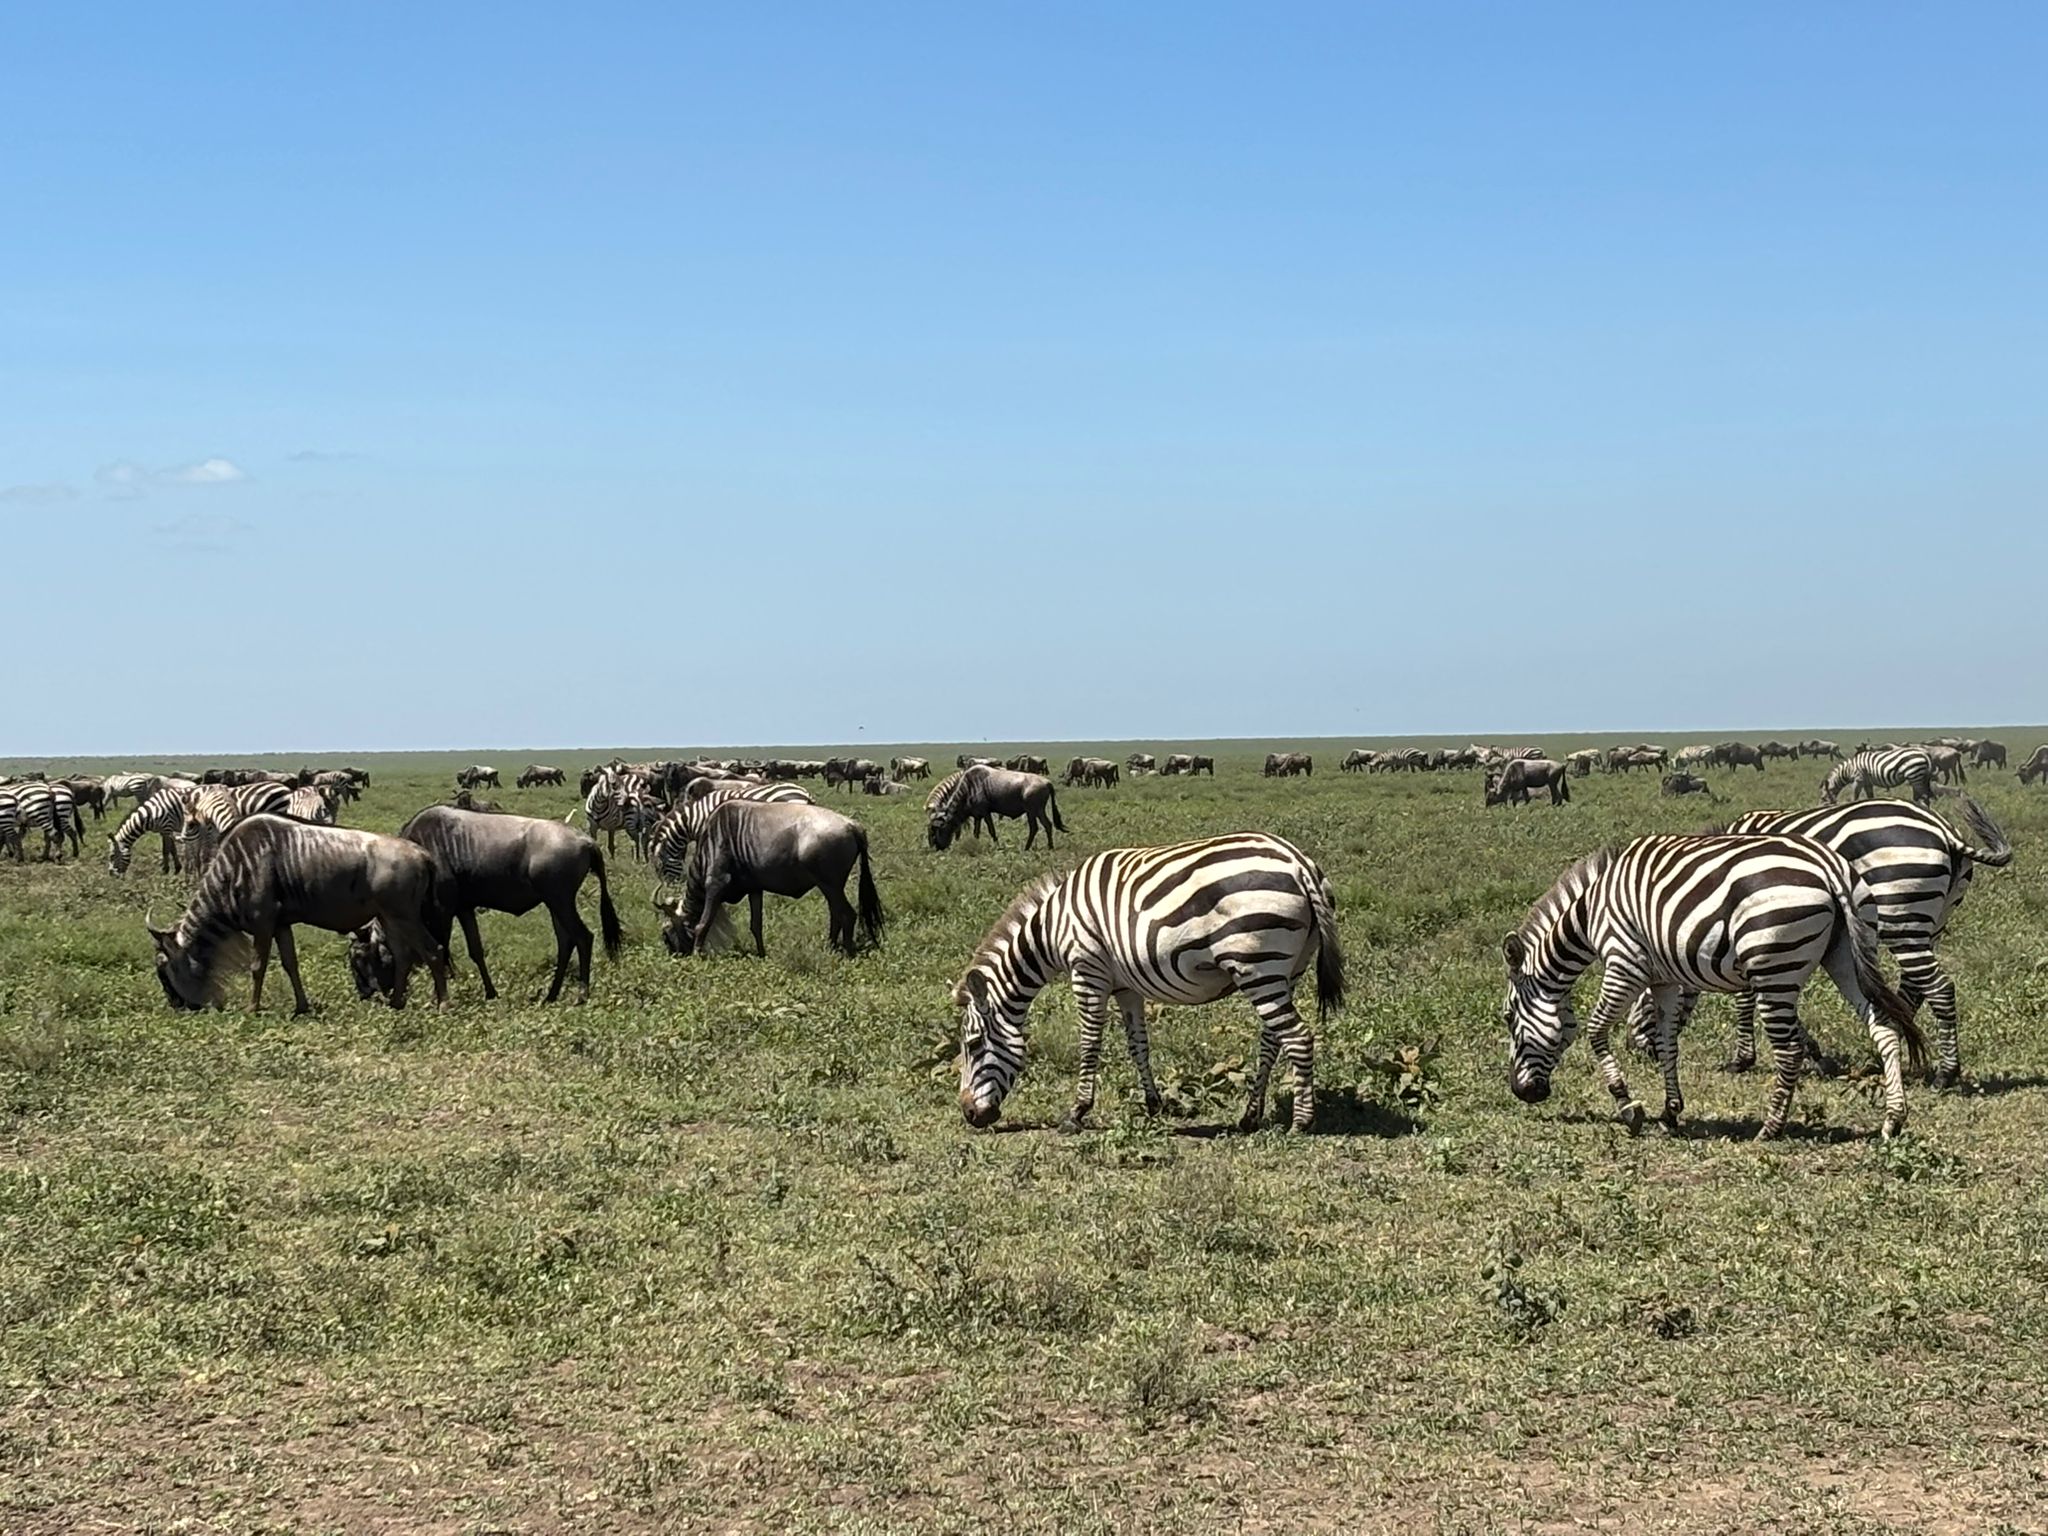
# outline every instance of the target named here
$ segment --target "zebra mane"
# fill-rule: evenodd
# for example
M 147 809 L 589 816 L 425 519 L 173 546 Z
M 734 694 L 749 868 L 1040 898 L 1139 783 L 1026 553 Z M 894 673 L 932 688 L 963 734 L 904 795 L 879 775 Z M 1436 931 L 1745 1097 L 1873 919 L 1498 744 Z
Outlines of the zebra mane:
M 1566 906 L 1601 876 L 1620 850 L 1617 845 L 1607 845 L 1588 854 L 1566 869 L 1543 896 L 1533 905 L 1518 930 L 1524 940 L 1534 943 Z
M 978 945 L 955 988 L 955 1002 L 961 1002 L 966 978 L 1011 941 L 1026 919 L 1041 906 L 1049 895 L 1066 877 L 1061 873 L 1049 872 L 1037 876 L 1022 889 L 997 921 L 992 925 Z

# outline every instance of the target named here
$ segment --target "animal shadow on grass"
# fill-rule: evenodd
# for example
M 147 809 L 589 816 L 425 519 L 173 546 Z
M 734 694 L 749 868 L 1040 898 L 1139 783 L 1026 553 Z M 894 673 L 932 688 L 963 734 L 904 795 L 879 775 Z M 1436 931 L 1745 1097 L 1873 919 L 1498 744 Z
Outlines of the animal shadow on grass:
M 1967 1080 L 1959 1089 L 1965 1096 L 1995 1096 L 2013 1092 L 2048 1088 L 2048 1075 L 2024 1073 L 1999 1073 Z
M 1353 1085 L 1318 1089 L 1315 1097 L 1316 1118 L 1308 1134 L 1318 1136 L 1365 1136 L 1393 1139 L 1409 1136 L 1426 1127 L 1402 1111 L 1370 1098 Z M 1235 1119 L 1222 1122 L 1194 1122 L 1171 1125 L 1171 1134 L 1194 1139 L 1209 1139 L 1238 1133 Z M 1291 1132 L 1292 1094 L 1278 1095 L 1267 1116 L 1265 1128 Z
M 1666 1132 L 1652 1112 L 1639 1133 L 1646 1138 L 1655 1135 L 1674 1135 L 1680 1139 L 1753 1140 L 1762 1126 L 1762 1116 L 1750 1117 L 1684 1116 L 1674 1133 Z M 1780 1141 L 1833 1145 L 1871 1139 L 1879 1135 L 1875 1126 L 1864 1128 L 1841 1125 L 1818 1125 L 1789 1120 L 1777 1135 Z M 1620 1129 L 1620 1124 L 1608 1113 L 1563 1112 L 1554 1117 L 1561 1123 Z

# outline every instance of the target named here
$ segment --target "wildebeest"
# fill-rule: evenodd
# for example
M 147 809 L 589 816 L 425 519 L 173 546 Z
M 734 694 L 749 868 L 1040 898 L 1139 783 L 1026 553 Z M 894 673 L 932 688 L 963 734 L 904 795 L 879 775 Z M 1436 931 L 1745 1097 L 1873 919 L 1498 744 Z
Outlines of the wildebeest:
M 928 841 L 935 850 L 945 850 L 962 824 L 972 825 L 977 835 L 985 828 L 993 844 L 997 842 L 994 817 L 1028 819 L 1027 849 L 1033 845 L 1042 827 L 1050 850 L 1053 846 L 1053 831 L 1067 831 L 1058 809 L 1052 780 L 1043 776 L 979 766 L 952 774 L 935 787 L 927 802 Z
M 457 921 L 488 1001 L 497 997 L 475 916 L 478 908 L 519 916 L 545 905 L 558 943 L 554 974 L 544 1002 L 559 999 L 572 954 L 577 960 L 577 1005 L 588 1000 L 594 936 L 578 910 L 578 896 L 586 880 L 595 874 L 599 892 L 599 914 L 606 957 L 616 960 L 623 944 L 622 927 L 609 890 L 604 855 L 592 837 L 556 821 L 508 814 L 488 815 L 433 805 L 414 815 L 398 836 L 430 853 L 441 877 L 436 908 L 428 917 L 429 932 L 444 951 Z M 351 938 L 350 959 L 359 994 L 366 999 L 390 992 L 397 976 L 390 943 L 380 924 L 372 923 Z
M 1199 754 L 1188 754 L 1189 765 L 1187 772 L 1191 776 L 1205 773 L 1213 779 L 1215 775 L 1215 763 L 1213 755 Z
M 157 976 L 172 1007 L 189 1010 L 220 1005 L 226 976 L 249 965 L 253 940 L 252 1011 L 259 1008 L 272 943 L 294 991 L 296 1015 L 311 1011 L 299 972 L 292 927 L 301 923 L 347 934 L 380 920 L 393 956 L 392 1007 L 403 1007 L 412 970 L 423 962 L 431 969 L 437 1002 L 446 999 L 447 956 L 430 929 L 441 877 L 430 853 L 410 842 L 354 829 L 317 826 L 270 814 L 255 814 L 236 824 L 222 839 L 185 913 L 170 930 L 147 929 L 155 945 Z
M 164 781 L 161 775 L 147 773 L 125 773 L 109 776 L 103 780 L 102 786 L 104 799 L 110 806 L 119 798 L 131 798 L 139 804 L 157 791 Z
M 862 793 L 879 797 L 900 795 L 909 793 L 907 786 L 899 781 L 881 777 L 872 777 L 862 781 Z
M 1097 757 L 1075 757 L 1069 761 L 1061 781 L 1063 785 L 1080 785 L 1092 787 L 1116 787 L 1119 782 L 1119 767 L 1114 761 Z
M 2003 768 L 2007 762 L 2007 749 L 2004 744 L 1988 739 L 1978 741 L 1972 754 L 1972 761 L 1979 767 L 1997 766 Z
M 1799 755 L 1798 747 L 1772 740 L 1760 744 L 1757 750 L 1763 759 L 1797 759 Z
M 823 780 L 828 787 L 836 785 L 849 790 L 855 784 L 880 775 L 883 771 L 881 765 L 871 760 L 859 758 L 832 758 L 825 761 Z
M 1484 803 L 1489 807 L 1503 803 L 1517 805 L 1529 803 L 1531 789 L 1548 788 L 1552 805 L 1568 803 L 1571 798 L 1565 764 L 1553 760 L 1513 758 L 1487 776 L 1484 787 Z
M 1741 742 L 1729 741 L 1715 745 L 1712 761 L 1719 766 L 1732 770 L 1744 766 L 1752 767 L 1761 773 L 1765 767 L 1763 755 L 1758 748 Z
M 89 775 L 70 775 L 61 781 L 70 788 L 76 805 L 90 809 L 96 821 L 103 819 L 106 803 L 104 780 L 98 777 Z
M 527 767 L 520 773 L 515 782 L 516 787 L 523 788 L 545 785 L 563 786 L 566 782 L 565 772 L 557 766 L 534 764 Z
M 929 779 L 931 771 L 929 761 L 921 757 L 900 756 L 892 758 L 890 766 L 891 777 L 899 783 L 913 778 L 922 780 Z
M 1312 755 L 1304 753 L 1267 753 L 1263 768 L 1263 777 L 1313 776 Z
M 2048 778 L 2048 745 L 2038 746 L 2034 752 L 2016 771 L 2018 779 L 2023 783 L 2027 783 L 2036 778 Z
M 1606 764 L 1608 771 L 1613 771 L 1612 756 L 1597 748 L 1585 748 L 1568 753 L 1564 760 L 1570 774 L 1575 777 L 1588 777 L 1596 765 Z
M 1967 782 L 1962 749 L 1947 745 L 1931 744 L 1924 747 L 1939 782 L 1960 784 Z
M 464 788 L 454 792 L 449 801 L 451 808 L 486 814 L 497 814 L 502 812 L 501 803 L 485 798 L 479 798 L 470 789 Z
M 956 758 L 956 768 L 963 771 L 973 766 L 1000 767 L 1000 762 L 992 757 L 979 757 L 961 753 Z
M 1050 775 L 1050 767 L 1046 758 L 1040 755 L 1021 753 L 1006 760 L 1003 766 L 1012 771 L 1035 773 L 1045 777 Z
M 1676 771 L 1665 775 L 1661 782 L 1660 793 L 1666 796 L 1681 796 L 1695 794 L 1704 794 L 1710 799 L 1718 799 L 1704 778 L 1690 772 Z
M 693 845 L 680 898 L 664 907 L 663 941 L 673 953 L 686 956 L 702 946 L 727 905 L 747 897 L 757 955 L 766 955 L 762 931 L 764 893 L 799 897 L 816 888 L 829 908 L 828 942 L 849 956 L 858 952 L 857 931 L 871 944 L 879 941 L 886 919 L 872 876 L 866 832 L 858 823 L 824 806 L 735 800 L 718 805 Z M 858 865 L 857 906 L 845 898 L 846 880 Z
M 1199 757 L 1193 754 L 1176 753 L 1169 755 L 1160 770 L 1161 776 L 1194 775 L 1199 769 L 1200 765 L 1206 764 L 1209 772 L 1213 778 L 1213 760 Z
M 487 785 L 491 787 L 501 787 L 499 771 L 494 767 L 486 765 L 473 765 L 457 771 L 455 775 L 455 783 L 458 788 L 474 789 Z
M 1799 754 L 1804 757 L 1817 758 L 1823 757 L 1838 760 L 1842 758 L 1842 750 L 1835 741 L 1815 738 L 1802 741 L 1798 747 Z
M 1155 772 L 1157 765 L 1156 755 L 1140 752 L 1132 752 L 1125 761 L 1125 768 L 1134 777 Z

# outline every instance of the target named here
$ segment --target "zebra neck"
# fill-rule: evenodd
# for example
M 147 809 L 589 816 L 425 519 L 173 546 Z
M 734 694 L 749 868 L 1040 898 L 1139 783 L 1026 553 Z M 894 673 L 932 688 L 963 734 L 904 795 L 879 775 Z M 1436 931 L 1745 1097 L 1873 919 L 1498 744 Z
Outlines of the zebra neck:
M 1055 938 L 1053 904 L 1057 896 L 1056 891 L 1021 919 L 1016 929 L 996 953 L 989 956 L 984 968 L 990 980 L 990 997 L 998 1013 L 1019 1032 L 1033 1000 L 1053 979 L 1068 969 L 1065 951 Z

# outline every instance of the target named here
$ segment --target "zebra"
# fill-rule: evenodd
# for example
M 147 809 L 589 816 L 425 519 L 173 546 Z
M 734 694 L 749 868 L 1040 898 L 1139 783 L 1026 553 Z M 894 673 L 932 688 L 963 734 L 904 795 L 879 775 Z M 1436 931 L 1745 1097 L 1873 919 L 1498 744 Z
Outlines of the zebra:
M 1805 1037 L 1797 1013 L 1798 993 L 1816 968 L 1825 967 L 1850 1007 L 1863 1018 L 1883 1062 L 1886 1106 L 1882 1136 L 1895 1137 L 1907 1118 L 1900 1048 L 1917 1068 L 1925 1064 L 1925 1043 L 1910 1006 L 1881 975 L 1875 902 L 1841 855 L 1805 837 L 1780 834 L 1651 836 L 1593 853 L 1568 869 L 1502 944 L 1509 988 L 1502 1016 L 1511 1040 L 1510 1089 L 1525 1104 L 1546 1100 L 1554 1067 L 1578 1029 L 1571 989 L 1596 959 L 1603 963 L 1603 982 L 1586 1034 L 1623 1124 L 1634 1132 L 1645 1118 L 1610 1047 L 1610 1032 L 1647 986 L 1657 1009 L 1652 1041 L 1666 1088 L 1663 1122 L 1674 1129 L 1684 1106 L 1678 1076 L 1677 1042 L 1686 992 L 1754 992 L 1776 1065 L 1775 1080 L 1758 1140 L 1781 1131 L 1804 1063 Z
M 287 814 L 292 791 L 282 784 L 263 779 L 232 786 L 203 785 L 186 801 L 186 818 L 180 839 L 193 849 L 195 870 L 205 871 L 225 833 L 240 821 L 256 813 Z
M 1963 796 L 1961 813 L 1970 835 L 1983 845 L 1972 846 L 1935 812 L 1901 801 L 1885 799 L 1796 811 L 1760 810 L 1740 816 L 1725 830 L 1734 834 L 1772 833 L 1807 837 L 1842 856 L 1875 902 L 1879 941 L 1899 959 L 1901 997 L 1915 1010 L 1924 998 L 1936 1019 L 1936 1066 L 1930 1081 L 1937 1089 L 1952 1086 L 1961 1074 L 1955 985 L 1935 954 L 1933 945 L 1966 895 L 1976 863 L 1999 869 L 2010 864 L 2013 848 L 1976 800 Z M 1736 1002 L 1736 1046 L 1727 1070 L 1749 1071 L 1755 1063 L 1755 1000 L 1745 993 Z M 1639 1001 L 1635 1023 L 1639 1044 L 1646 1035 L 1650 1009 Z M 1685 996 L 1680 1028 L 1690 1016 L 1697 994 Z
M 161 844 L 161 871 L 167 873 L 182 870 L 177 841 L 184 829 L 189 801 L 199 787 L 189 781 L 167 780 L 126 816 L 110 839 L 108 865 L 109 874 L 122 875 L 129 866 L 135 844 L 151 832 L 158 833 Z
M 1162 847 L 1113 850 L 1088 858 L 1067 875 L 1044 875 L 1027 886 L 981 941 L 953 995 L 962 1015 L 959 1104 L 969 1126 L 992 1125 L 1024 1068 L 1026 1020 L 1032 1000 L 1060 972 L 1068 973 L 1080 1014 L 1081 1063 L 1076 1098 L 1062 1130 L 1078 1131 L 1094 1105 L 1103 1036 L 1112 1002 L 1118 1007 L 1149 1115 L 1163 1107 L 1149 1061 L 1144 1002 L 1185 1005 L 1213 1002 L 1236 989 L 1248 998 L 1260 1019 L 1260 1056 L 1239 1128 L 1249 1132 L 1262 1123 L 1271 1068 L 1284 1052 L 1294 1080 L 1293 1127 L 1306 1131 L 1314 1119 L 1313 1036 L 1294 1007 L 1294 984 L 1313 960 L 1320 1017 L 1344 1004 L 1344 968 L 1331 889 L 1321 869 L 1301 850 L 1270 833 L 1244 832 Z
M 801 786 L 784 781 L 758 785 L 706 783 L 703 791 L 689 798 L 662 817 L 649 840 L 647 856 L 659 885 L 680 884 L 685 878 L 691 842 L 700 837 L 710 817 L 719 805 L 735 800 L 769 803 L 816 804 L 813 796 Z
M 118 797 L 132 798 L 139 804 L 151 796 L 169 780 L 155 774 L 131 772 L 109 776 L 103 782 L 103 793 L 110 807 Z
M 633 774 L 606 770 L 601 772 L 588 792 L 583 807 L 591 834 L 605 833 L 608 857 L 616 854 L 616 832 L 626 830 L 635 857 L 646 860 L 648 840 L 662 817 L 662 807 L 647 778 Z
M 43 860 L 62 862 L 64 846 L 68 841 L 75 856 L 82 852 L 83 828 L 76 801 L 69 786 L 60 781 L 27 780 L 0 790 L 0 798 L 9 802 L 10 807 L 0 841 L 17 861 L 25 861 L 24 835 L 39 829 L 44 833 Z
M 321 788 L 306 786 L 291 790 L 285 808 L 285 814 L 299 820 L 325 825 L 335 825 L 337 819 L 333 800 Z
M 1881 747 L 1860 750 L 1832 769 L 1820 789 L 1820 805 L 1835 806 L 1845 788 L 1852 789 L 1859 797 L 1867 798 L 1883 787 L 1909 786 L 1915 802 L 1924 806 L 1932 803 L 1934 766 L 1927 752 L 1919 747 Z

